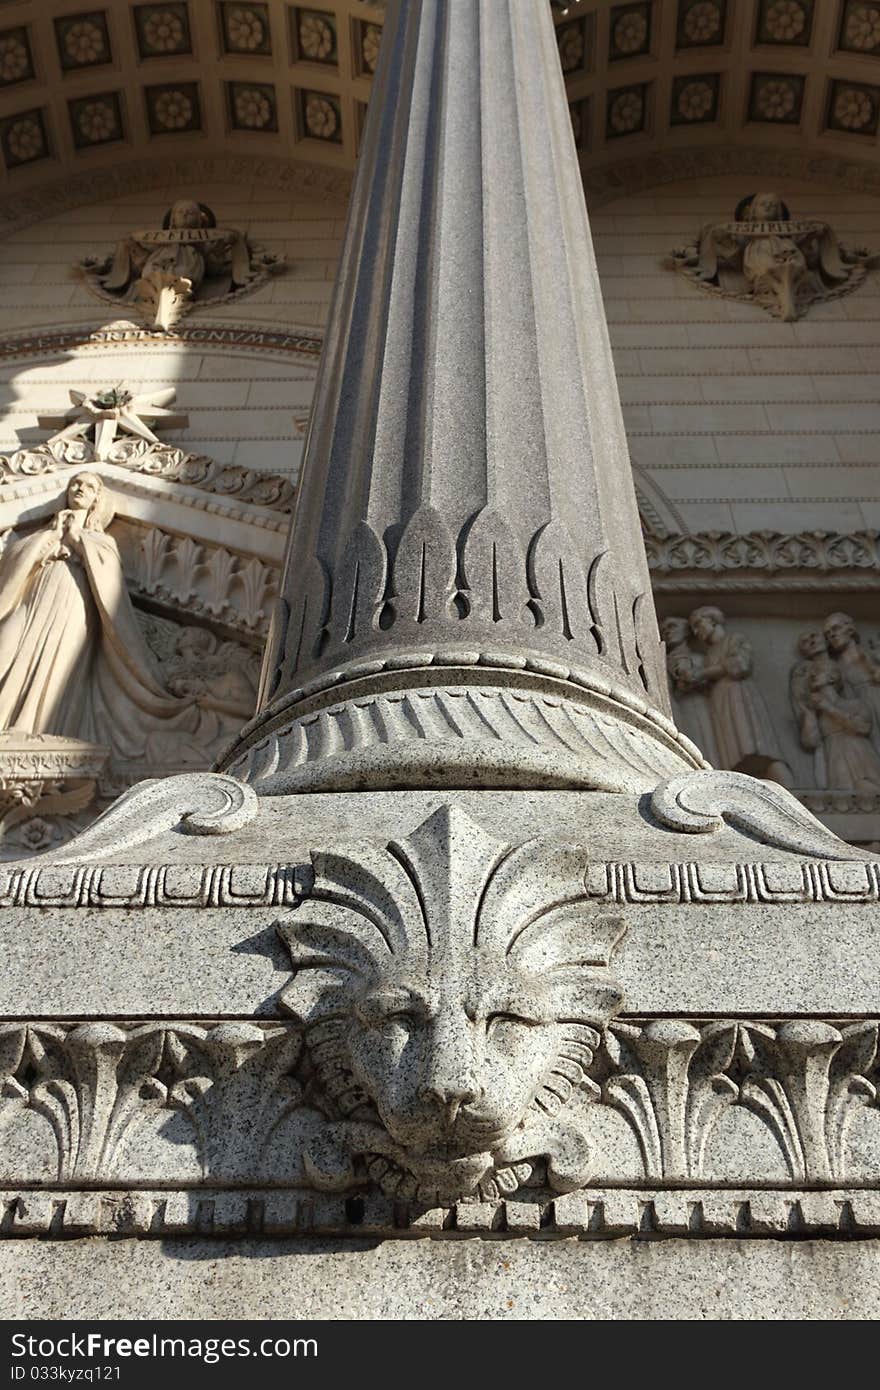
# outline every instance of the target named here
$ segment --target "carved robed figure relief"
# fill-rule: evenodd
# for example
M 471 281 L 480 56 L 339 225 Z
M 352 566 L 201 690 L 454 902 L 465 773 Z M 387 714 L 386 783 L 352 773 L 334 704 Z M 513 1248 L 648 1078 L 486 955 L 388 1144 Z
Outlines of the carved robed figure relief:
M 802 317 L 811 304 L 835 297 L 854 289 L 864 279 L 867 269 L 878 263 L 878 256 L 862 248 L 850 249 L 838 240 L 830 224 L 814 219 L 794 219 L 782 197 L 776 192 L 760 192 L 740 200 L 731 221 L 703 225 L 694 242 L 672 252 L 671 265 L 702 288 L 733 298 L 751 302 L 787 322 Z
M 790 697 L 802 747 L 814 754 L 815 785 L 834 791 L 851 791 L 868 795 L 880 795 L 880 663 L 863 645 L 854 621 L 847 613 L 835 612 L 827 617 L 821 630 L 806 631 L 798 640 L 800 659 L 790 671 Z
M 109 748 L 115 760 L 205 764 L 205 751 L 200 739 L 201 712 L 194 698 L 174 696 L 161 681 L 128 595 L 118 548 L 106 529 L 112 518 L 112 504 L 99 475 L 85 471 L 70 479 L 65 503 L 45 525 L 27 534 L 11 535 L 0 559 L 0 729 L 61 735 Z
M 675 617 L 664 619 L 663 632 L 666 641 L 668 670 L 678 707 L 684 710 L 689 733 L 708 756 L 722 768 L 744 772 L 790 786 L 794 778 L 783 756 L 768 709 L 754 676 L 754 656 L 750 642 L 743 634 L 728 630 L 723 611 L 710 605 L 695 609 L 686 620 Z

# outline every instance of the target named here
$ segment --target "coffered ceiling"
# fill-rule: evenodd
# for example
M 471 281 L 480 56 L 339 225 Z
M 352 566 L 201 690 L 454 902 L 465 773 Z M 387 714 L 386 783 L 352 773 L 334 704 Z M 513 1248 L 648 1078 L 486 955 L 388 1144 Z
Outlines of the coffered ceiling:
M 69 183 L 82 171 L 208 156 L 258 157 L 345 174 L 354 166 L 382 30 L 385 3 L 334 0 L 315 6 L 270 0 L 110 0 L 86 8 L 73 0 L 0 0 L 0 194 L 4 201 L 45 185 Z M 653 153 L 750 146 L 825 154 L 848 163 L 880 164 L 880 0 L 558 0 L 553 7 L 575 136 L 585 176 Z
M 584 0 L 562 0 L 555 8 L 560 56 L 567 83 L 577 141 L 585 165 L 602 162 L 638 148 L 672 148 L 693 143 L 768 144 L 834 150 L 848 158 L 876 160 L 880 122 L 880 2 L 876 0 L 642 0 L 613 4 Z

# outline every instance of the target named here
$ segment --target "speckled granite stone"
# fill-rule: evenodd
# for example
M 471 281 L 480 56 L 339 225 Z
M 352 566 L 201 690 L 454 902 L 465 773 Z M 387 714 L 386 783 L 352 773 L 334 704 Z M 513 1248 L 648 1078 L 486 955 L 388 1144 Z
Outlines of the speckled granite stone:
M 466 1240 L 442 1242 L 127 1241 L 118 1243 L 90 1240 L 58 1242 L 5 1242 L 0 1248 L 0 1312 L 4 1318 L 111 1318 L 530 1319 L 851 1319 L 880 1317 L 880 1242 L 685 1240 L 567 1242 Z

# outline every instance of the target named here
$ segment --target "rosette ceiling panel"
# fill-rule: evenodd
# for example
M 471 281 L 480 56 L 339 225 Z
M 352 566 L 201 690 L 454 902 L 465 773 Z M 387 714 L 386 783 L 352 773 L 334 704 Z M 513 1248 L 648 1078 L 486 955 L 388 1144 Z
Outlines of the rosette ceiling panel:
M 123 163 L 237 155 L 335 171 L 340 187 L 355 162 L 382 35 L 384 4 L 345 0 L 314 7 L 273 0 L 115 0 L 89 8 L 64 0 L 8 0 L 0 5 L 0 198 L 5 200 Z M 572 122 L 589 192 L 615 187 L 615 169 L 644 162 L 646 170 L 661 152 L 685 175 L 695 153 L 733 149 L 782 150 L 844 164 L 875 164 L 880 144 L 880 0 L 562 0 L 552 6 Z

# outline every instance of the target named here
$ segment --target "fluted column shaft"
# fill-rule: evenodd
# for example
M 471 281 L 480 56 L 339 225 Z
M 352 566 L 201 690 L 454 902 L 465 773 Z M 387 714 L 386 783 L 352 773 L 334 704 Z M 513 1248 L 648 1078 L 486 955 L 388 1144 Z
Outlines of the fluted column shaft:
M 695 760 L 668 720 L 666 685 L 613 366 L 549 7 L 540 0 L 409 0 L 389 7 L 324 350 L 279 605 L 269 634 L 259 716 L 226 764 L 271 791 L 313 786 L 456 784 L 476 757 L 479 784 L 632 785 L 631 731 L 612 741 L 628 770 L 598 775 L 584 765 L 581 734 L 567 734 L 575 710 L 639 725 L 641 743 L 655 743 L 642 782 Z M 526 726 L 508 737 L 505 693 L 516 690 Z M 545 737 L 546 700 L 558 698 L 566 714 Z M 450 699 L 471 721 L 450 718 Z

